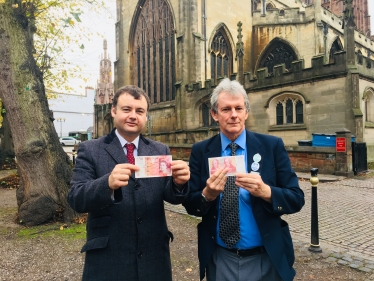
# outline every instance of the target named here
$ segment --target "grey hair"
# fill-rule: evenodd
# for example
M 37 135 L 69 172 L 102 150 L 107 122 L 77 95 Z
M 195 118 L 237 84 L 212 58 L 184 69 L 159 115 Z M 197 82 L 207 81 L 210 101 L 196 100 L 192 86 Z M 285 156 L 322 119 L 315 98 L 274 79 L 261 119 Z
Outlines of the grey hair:
M 218 101 L 218 97 L 220 93 L 224 92 L 229 94 L 232 96 L 243 96 L 247 112 L 249 112 L 250 108 L 249 100 L 246 92 L 244 88 L 240 83 L 235 80 L 231 81 L 230 79 L 226 78 L 221 81 L 213 91 L 210 101 L 211 105 L 211 110 L 215 113 L 217 113 Z

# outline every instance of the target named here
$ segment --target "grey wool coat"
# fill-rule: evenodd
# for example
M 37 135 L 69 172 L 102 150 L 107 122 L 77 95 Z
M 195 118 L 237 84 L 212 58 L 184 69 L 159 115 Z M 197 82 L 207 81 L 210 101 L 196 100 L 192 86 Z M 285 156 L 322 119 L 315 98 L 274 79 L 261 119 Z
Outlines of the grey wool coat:
M 182 194 L 176 191 L 171 177 L 149 178 L 135 179 L 132 175 L 128 185 L 115 191 L 113 201 L 108 184 L 108 177 L 117 163 L 129 163 L 114 130 L 109 134 L 101 138 L 80 143 L 68 197 L 68 201 L 74 210 L 80 213 L 88 213 L 87 227 L 87 240 L 81 251 L 86 252 L 83 279 L 88 281 L 103 280 L 115 281 L 120 280 L 137 281 L 172 280 L 169 244 L 173 237 L 167 226 L 164 208 L 164 200 L 173 204 L 179 204 L 184 200 L 189 188 L 187 183 Z M 145 138 L 141 135 L 139 141 L 138 156 L 171 154 L 169 148 L 165 145 Z

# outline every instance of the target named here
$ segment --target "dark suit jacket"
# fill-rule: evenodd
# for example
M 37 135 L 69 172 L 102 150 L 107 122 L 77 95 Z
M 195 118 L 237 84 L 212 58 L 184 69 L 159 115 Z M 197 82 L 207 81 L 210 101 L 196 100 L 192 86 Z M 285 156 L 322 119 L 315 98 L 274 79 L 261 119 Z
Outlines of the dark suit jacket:
M 81 250 L 86 253 L 83 280 L 134 280 L 138 281 L 149 280 L 172 280 L 169 247 L 169 242 L 173 235 L 168 231 L 164 208 L 164 200 L 173 204 L 178 204 L 182 202 L 188 190 L 188 183 L 183 194 L 176 192 L 172 185 L 174 185 L 171 177 L 130 179 L 129 185 L 115 191 L 113 201 L 108 184 L 108 178 L 115 165 L 121 163 L 128 163 L 127 158 L 115 133 L 112 133 L 99 139 L 80 143 L 68 197 L 68 201 L 74 210 L 80 213 L 88 213 L 87 230 L 87 241 Z M 165 145 L 140 136 L 138 151 L 138 156 L 151 155 L 165 155 L 170 154 L 169 148 Z
M 251 196 L 252 209 L 266 250 L 281 277 L 285 281 L 293 280 L 296 271 L 292 268 L 294 261 L 294 252 L 288 224 L 280 217 L 284 214 L 291 214 L 299 211 L 304 204 L 304 193 L 299 187 L 297 177 L 290 165 L 290 161 L 282 140 L 276 137 L 246 131 L 248 170 L 253 162 L 253 156 L 257 153 L 261 155 L 260 167 L 259 172 L 264 182 L 271 187 L 272 195 L 272 205 L 259 198 Z M 195 144 L 192 148 L 189 165 L 191 171 L 190 192 L 183 204 L 189 214 L 202 217 L 202 221 L 198 226 L 198 251 L 200 266 L 200 278 L 203 279 L 205 275 L 205 269 L 214 250 L 215 244 L 217 217 L 217 202 L 219 197 L 207 208 L 203 206 L 201 192 L 205 188 L 209 173 L 208 158 L 221 156 L 221 140 L 219 134 L 209 139 Z

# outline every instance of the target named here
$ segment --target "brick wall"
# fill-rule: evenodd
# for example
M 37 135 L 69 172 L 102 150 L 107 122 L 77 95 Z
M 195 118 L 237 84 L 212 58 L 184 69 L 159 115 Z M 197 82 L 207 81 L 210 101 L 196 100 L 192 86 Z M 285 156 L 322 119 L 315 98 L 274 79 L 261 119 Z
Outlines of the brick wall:
M 335 174 L 336 156 L 335 147 L 322 147 L 302 146 L 298 147 L 292 146 L 286 146 L 286 149 L 289 155 L 291 162 L 291 164 L 295 171 L 300 172 L 310 172 L 310 168 L 319 168 L 319 173 L 326 174 Z

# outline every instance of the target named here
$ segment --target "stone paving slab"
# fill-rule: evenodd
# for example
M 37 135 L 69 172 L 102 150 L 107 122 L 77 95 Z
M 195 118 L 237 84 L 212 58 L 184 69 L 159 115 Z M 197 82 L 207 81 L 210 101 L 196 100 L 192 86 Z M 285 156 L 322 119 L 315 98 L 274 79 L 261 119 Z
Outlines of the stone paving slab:
M 352 253 L 356 253 L 366 258 L 374 259 L 374 195 L 371 188 L 361 187 L 361 181 L 351 180 L 346 184 L 344 180 L 331 183 L 320 183 L 317 188 L 318 206 L 319 234 L 320 241 L 324 241 Z M 304 191 L 306 204 L 300 212 L 295 214 L 282 216 L 289 223 L 291 232 L 299 234 L 305 237 L 310 237 L 311 229 L 310 223 L 311 219 L 311 187 L 310 183 L 304 182 L 300 182 L 300 186 Z

